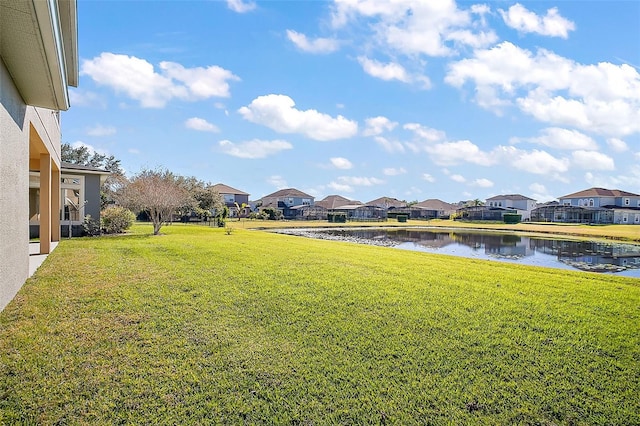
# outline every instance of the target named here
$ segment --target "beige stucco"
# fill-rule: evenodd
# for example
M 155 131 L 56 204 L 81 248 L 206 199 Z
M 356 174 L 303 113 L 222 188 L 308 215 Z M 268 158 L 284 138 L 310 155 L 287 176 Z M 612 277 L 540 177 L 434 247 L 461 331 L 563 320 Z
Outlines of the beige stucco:
M 46 254 L 60 237 L 60 132 L 59 111 L 69 108 L 67 86 L 77 84 L 76 0 L 13 0 L 9 2 L 0 2 L 0 101 L 0 231 L 0 311 L 13 299 L 27 278 L 29 271 L 29 171 L 36 171 L 40 174 L 39 201 L 40 219 L 45 225 L 40 239 L 39 253 Z

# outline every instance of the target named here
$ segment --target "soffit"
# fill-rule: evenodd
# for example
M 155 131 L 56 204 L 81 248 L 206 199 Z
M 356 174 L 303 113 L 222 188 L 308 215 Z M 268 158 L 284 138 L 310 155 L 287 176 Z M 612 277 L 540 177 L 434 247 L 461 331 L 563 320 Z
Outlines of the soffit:
M 35 106 L 58 110 L 68 110 L 68 101 L 66 97 L 66 72 L 57 68 L 58 58 L 52 53 L 56 50 L 54 37 L 52 35 L 55 31 L 50 21 L 45 20 L 47 14 L 42 11 L 49 11 L 49 2 L 38 0 L 14 0 L 12 1 L 0 1 L 0 55 L 25 103 Z M 40 26 L 36 7 L 40 12 L 40 21 L 46 21 Z

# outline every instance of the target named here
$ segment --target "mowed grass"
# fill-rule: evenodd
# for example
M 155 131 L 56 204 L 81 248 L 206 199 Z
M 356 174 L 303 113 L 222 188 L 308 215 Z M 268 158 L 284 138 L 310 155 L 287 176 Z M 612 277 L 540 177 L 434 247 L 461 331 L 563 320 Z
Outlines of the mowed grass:
M 0 424 L 539 424 L 543 425 L 584 424 L 631 425 L 640 423 L 640 279 L 530 267 L 236 229 L 228 236 L 223 229 L 175 225 L 162 228 L 163 235 L 152 237 L 150 226 L 138 226 L 127 236 L 64 240 L 0 315 Z

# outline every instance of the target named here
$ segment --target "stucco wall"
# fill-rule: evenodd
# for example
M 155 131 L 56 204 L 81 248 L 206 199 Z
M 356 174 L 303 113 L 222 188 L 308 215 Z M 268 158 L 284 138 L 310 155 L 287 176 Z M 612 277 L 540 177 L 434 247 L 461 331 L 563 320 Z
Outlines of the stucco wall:
M 0 212 L 0 282 L 0 311 L 10 302 L 27 278 L 29 265 L 28 230 L 28 217 L 29 211 L 28 192 L 29 137 L 26 122 L 27 108 L 17 90 L 5 66 L 0 59 Z

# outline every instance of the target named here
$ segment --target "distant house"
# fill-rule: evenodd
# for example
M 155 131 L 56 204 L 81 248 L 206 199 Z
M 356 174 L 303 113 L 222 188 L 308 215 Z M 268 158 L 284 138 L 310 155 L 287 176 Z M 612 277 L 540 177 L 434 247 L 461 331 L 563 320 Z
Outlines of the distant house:
M 385 196 L 365 203 L 366 205 L 375 206 L 385 209 L 394 208 L 403 208 L 407 207 L 407 203 L 399 200 L 395 198 L 387 197 Z
M 640 224 L 640 195 L 620 190 L 612 190 L 601 188 L 592 188 L 559 197 L 559 202 L 540 206 L 532 214 L 532 220 L 575 223 L 612 224 Z
M 455 213 L 457 206 L 437 199 L 428 199 L 414 205 L 413 207 L 422 209 L 424 213 L 423 217 L 428 218 L 449 219 L 451 215 Z
M 456 214 L 458 218 L 466 220 L 495 221 L 500 221 L 504 220 L 504 214 L 510 213 L 514 214 L 518 212 L 513 208 L 497 207 L 491 207 L 484 205 L 470 205 L 461 207 L 456 210 Z
M 314 197 L 294 188 L 286 188 L 263 197 L 258 204 L 259 209 L 263 209 L 268 207 L 275 208 L 281 211 L 285 219 L 293 219 L 298 213 L 297 209 L 292 209 L 293 207 L 302 206 L 314 206 Z
M 219 193 L 223 198 L 225 204 L 228 208 L 231 216 L 232 217 L 238 216 L 238 210 L 237 206 L 241 207 L 244 204 L 249 205 L 249 194 L 221 183 L 213 185 L 213 189 Z
M 375 205 L 363 204 L 349 204 L 347 205 L 342 205 L 331 210 L 336 213 L 345 213 L 348 221 L 370 221 L 372 220 L 377 221 L 387 220 L 387 209 Z
M 505 209 L 516 210 L 518 214 L 522 215 L 522 220 L 530 220 L 531 213 L 537 206 L 536 200 L 530 198 L 519 194 L 509 194 L 507 195 L 498 195 L 487 199 L 485 205 L 490 208 L 496 207 Z
M 357 201 L 353 201 L 339 195 L 330 195 L 319 201 L 315 202 L 315 205 L 323 207 L 329 210 L 334 209 L 341 206 L 346 205 L 363 204 Z

